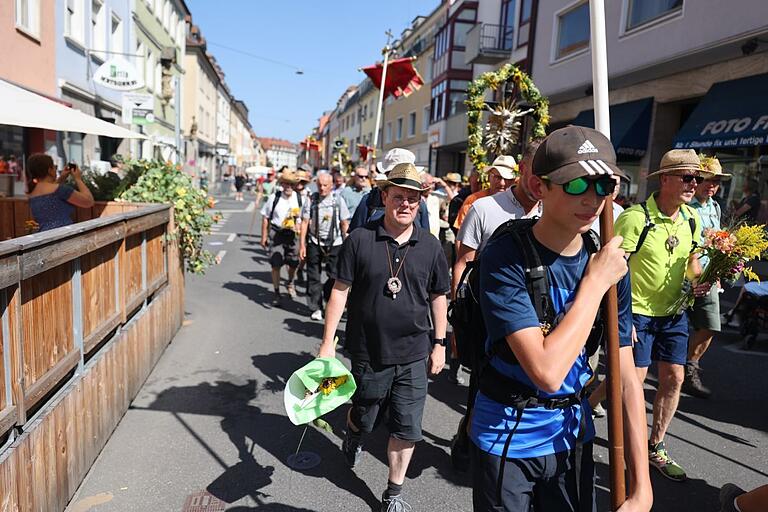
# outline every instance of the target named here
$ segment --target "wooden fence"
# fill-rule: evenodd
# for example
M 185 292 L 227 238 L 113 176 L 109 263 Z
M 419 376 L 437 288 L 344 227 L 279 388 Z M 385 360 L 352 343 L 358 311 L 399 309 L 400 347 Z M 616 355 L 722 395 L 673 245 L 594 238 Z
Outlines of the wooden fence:
M 166 346 L 180 326 L 183 316 L 183 272 L 176 243 L 167 236 L 173 229 L 172 209 L 166 205 L 117 204 L 106 204 L 83 215 L 100 215 L 119 212 L 62 228 L 0 242 L 0 436 L 8 438 L 10 445 L 0 453 L 0 510 L 63 510 Z M 14 230 L 23 216 L 24 201 L 0 200 L 0 220 L 10 204 L 19 215 L 14 218 Z

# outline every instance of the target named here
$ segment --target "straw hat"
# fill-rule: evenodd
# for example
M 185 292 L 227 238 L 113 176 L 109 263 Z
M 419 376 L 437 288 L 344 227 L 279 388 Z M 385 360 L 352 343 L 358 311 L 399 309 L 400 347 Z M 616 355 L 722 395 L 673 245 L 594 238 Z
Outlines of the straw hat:
M 699 157 L 693 149 L 673 149 L 664 154 L 661 160 L 659 170 L 648 175 L 648 178 L 659 175 L 679 171 L 688 171 L 696 173 L 702 172 L 703 168 Z
M 733 175 L 723 172 L 722 167 L 717 157 L 712 156 L 712 157 L 700 154 L 700 162 L 703 170 L 702 171 L 707 179 L 715 178 L 719 178 L 724 181 L 730 180 Z
M 295 184 L 299 182 L 299 176 L 295 171 L 287 169 L 280 174 L 279 181 L 290 184 Z
M 316 358 L 308 364 L 297 370 L 290 377 L 284 390 L 284 407 L 289 420 L 296 425 L 306 424 L 328 413 L 347 402 L 356 391 L 356 384 L 352 375 L 342 363 L 337 358 Z M 345 381 L 327 394 L 321 390 L 324 379 L 346 377 Z
M 496 158 L 490 167 L 486 168 L 485 172 L 488 173 L 495 168 L 499 172 L 503 179 L 513 179 L 518 175 L 517 164 L 515 160 L 512 156 L 502 155 Z
M 462 181 L 462 177 L 459 173 L 453 172 L 449 173 L 448 173 L 442 178 L 446 182 L 457 183 L 461 183 Z
M 431 188 L 430 185 L 423 185 L 421 181 L 421 174 L 418 168 L 413 163 L 401 163 L 394 166 L 388 174 L 386 179 L 377 183 L 380 189 L 385 190 L 390 186 L 396 186 L 422 192 Z
M 302 182 L 307 183 L 311 182 L 311 174 L 306 171 L 302 169 L 297 172 L 297 177 L 299 182 Z

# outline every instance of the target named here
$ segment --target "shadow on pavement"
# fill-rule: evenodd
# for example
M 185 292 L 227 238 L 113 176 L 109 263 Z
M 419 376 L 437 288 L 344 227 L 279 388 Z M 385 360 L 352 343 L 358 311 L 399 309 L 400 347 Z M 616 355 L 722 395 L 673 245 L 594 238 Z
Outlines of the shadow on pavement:
M 283 392 L 288 379 L 292 374 L 295 371 L 313 360 L 314 355 L 306 351 L 301 353 L 283 352 L 277 352 L 269 354 L 259 355 L 254 355 L 251 357 L 253 366 L 261 372 L 268 379 L 261 388 L 272 392 Z
M 271 484 L 274 467 L 259 464 L 252 453 L 257 445 L 283 463 L 296 450 L 303 428 L 294 427 L 284 415 L 266 413 L 249 403 L 258 395 L 258 382 L 252 379 L 240 384 L 219 380 L 212 384 L 207 382 L 191 386 L 172 387 L 162 391 L 146 409 L 172 412 L 176 418 L 198 442 L 222 467 L 223 473 L 207 486 L 206 490 L 219 499 L 227 503 L 233 503 L 247 496 L 260 505 L 269 495 L 259 491 Z M 347 468 L 338 446 L 325 435 L 310 427 L 303 441 L 302 448 L 316 452 L 324 460 L 319 466 L 302 472 L 306 476 L 326 480 L 334 486 L 360 498 L 373 508 L 379 507 L 379 499 L 357 475 Z M 179 414 L 196 414 L 221 416 L 221 428 L 238 451 L 239 462 L 229 466 L 184 420 Z M 264 504 L 258 510 L 302 510 L 277 504 L 270 505 Z M 291 371 L 302 364 L 298 363 Z
M 312 320 L 306 321 L 293 318 L 282 319 L 286 329 L 290 331 L 306 337 L 315 338 L 318 340 L 322 339 L 324 324 L 320 322 Z
M 268 288 L 262 285 L 232 281 L 222 284 L 223 288 L 242 294 L 252 301 L 267 309 L 279 309 L 303 316 L 307 314 L 308 310 L 305 305 L 302 304 L 284 294 L 282 301 L 280 306 L 273 306 L 272 302 L 274 295 L 271 289 L 271 284 Z
M 437 401 L 441 402 L 463 416 L 466 411 L 466 406 L 468 394 L 468 387 L 464 385 L 458 385 L 449 381 L 449 369 L 444 369 L 434 380 L 430 380 L 428 389 L 429 395 L 433 397 Z M 465 378 L 468 380 L 469 376 Z

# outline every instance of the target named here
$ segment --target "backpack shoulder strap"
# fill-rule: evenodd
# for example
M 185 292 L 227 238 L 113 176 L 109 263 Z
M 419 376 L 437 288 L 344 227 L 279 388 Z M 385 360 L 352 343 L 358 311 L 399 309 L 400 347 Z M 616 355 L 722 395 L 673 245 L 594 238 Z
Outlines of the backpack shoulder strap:
M 269 219 L 270 223 L 274 216 L 275 210 L 276 207 L 281 197 L 281 193 L 280 189 L 275 191 L 275 196 L 270 213 Z
M 301 210 L 302 204 L 302 197 L 301 193 L 296 192 L 296 196 L 298 205 Z
M 695 239 L 696 225 L 695 216 L 695 212 L 692 207 L 686 205 L 682 205 L 681 210 L 687 218 L 690 230 L 691 230 L 692 244 L 691 252 L 693 252 L 698 246 L 699 241 Z
M 645 218 L 645 223 L 643 228 L 638 239 L 635 249 L 631 253 L 632 256 L 639 251 L 643 244 L 649 232 L 655 225 L 651 220 L 649 211 L 647 206 L 647 202 L 644 201 L 639 204 L 642 208 Z
M 593 254 L 599 251 L 601 246 L 600 238 L 594 230 L 591 229 L 586 232 L 582 234 L 583 240 L 589 254 Z

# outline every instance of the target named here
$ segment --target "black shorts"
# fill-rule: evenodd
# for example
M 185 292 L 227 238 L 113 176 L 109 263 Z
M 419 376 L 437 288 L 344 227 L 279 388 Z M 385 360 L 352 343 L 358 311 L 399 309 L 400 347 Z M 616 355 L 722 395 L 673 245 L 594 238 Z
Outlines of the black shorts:
M 361 432 L 370 433 L 377 426 L 384 416 L 388 416 L 387 426 L 391 436 L 404 441 L 417 442 L 422 439 L 422 418 L 427 392 L 427 359 L 421 359 L 410 363 L 399 365 L 387 365 L 372 367 L 370 363 L 353 361 L 352 373 L 358 388 L 352 398 L 351 421 Z
M 288 229 L 279 229 L 272 227 L 271 231 L 270 250 L 269 260 L 272 268 L 279 268 L 286 264 L 291 267 L 298 267 L 298 256 L 297 240 L 298 236 L 294 231 Z
M 503 485 L 500 495 L 498 479 L 501 457 L 482 451 L 472 442 L 473 508 L 474 512 L 512 512 L 533 510 L 535 512 L 596 512 L 594 486 L 595 482 L 594 473 L 595 469 L 592 453 L 592 441 L 580 446 L 578 457 L 575 449 L 544 456 L 519 459 L 507 458 L 504 466 Z M 578 496 L 580 488 L 585 489 L 582 496 Z

